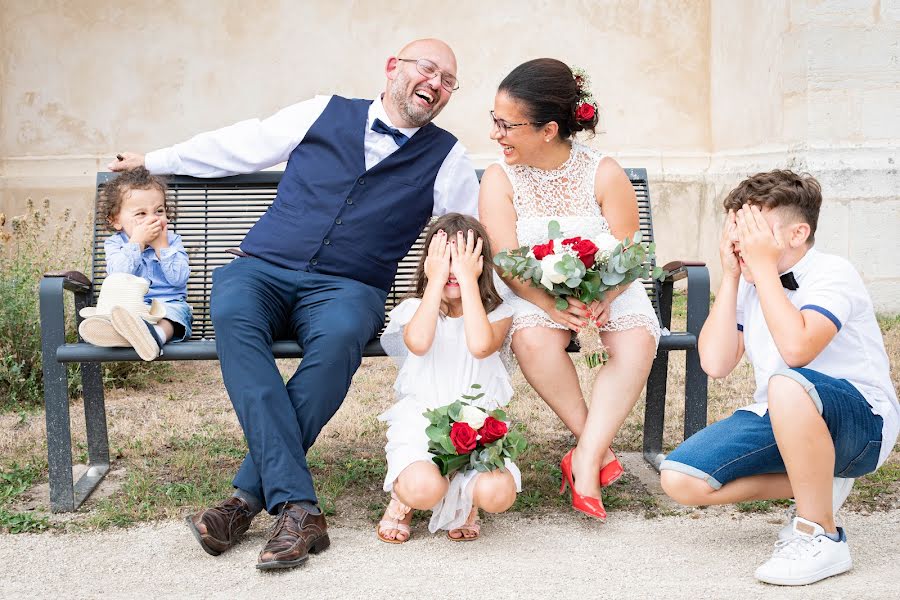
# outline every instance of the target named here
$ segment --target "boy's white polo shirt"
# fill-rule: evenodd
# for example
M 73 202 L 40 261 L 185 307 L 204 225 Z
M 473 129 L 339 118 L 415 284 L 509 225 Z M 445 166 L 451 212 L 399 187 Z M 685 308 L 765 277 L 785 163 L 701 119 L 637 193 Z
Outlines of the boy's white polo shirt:
M 814 360 L 805 367 L 837 379 L 845 379 L 857 388 L 871 406 L 873 412 L 883 418 L 881 454 L 878 461 L 879 467 L 891 452 L 900 428 L 900 406 L 889 374 L 889 362 L 870 297 L 857 271 L 846 259 L 811 249 L 790 269 L 799 286 L 795 291 L 784 290 L 791 303 L 800 310 L 813 310 L 829 318 L 838 329 L 838 333 Z M 766 322 L 755 286 L 741 277 L 737 298 L 737 327 L 742 331 L 745 350 L 754 370 L 756 384 L 755 403 L 742 409 L 764 415 L 767 409 L 767 391 L 769 379 L 775 372 L 788 368 L 777 349 Z

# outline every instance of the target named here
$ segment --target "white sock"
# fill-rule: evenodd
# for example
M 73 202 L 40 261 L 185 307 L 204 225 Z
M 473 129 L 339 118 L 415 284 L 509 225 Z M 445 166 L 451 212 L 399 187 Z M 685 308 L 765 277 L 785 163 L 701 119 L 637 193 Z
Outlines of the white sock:
M 153 327 L 155 331 L 159 337 L 159 339 L 163 341 L 164 343 L 168 341 L 166 332 L 165 331 L 161 326 L 154 324 Z

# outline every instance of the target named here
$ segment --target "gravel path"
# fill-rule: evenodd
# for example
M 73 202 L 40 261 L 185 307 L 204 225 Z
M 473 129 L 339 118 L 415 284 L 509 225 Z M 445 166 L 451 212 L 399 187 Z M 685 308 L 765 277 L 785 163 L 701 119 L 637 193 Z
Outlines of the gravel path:
M 900 511 L 867 516 L 848 514 L 846 523 L 855 565 L 851 572 L 809 587 L 786 589 L 757 583 L 751 573 L 768 555 L 776 532 L 778 515 L 703 514 L 647 519 L 637 515 L 614 514 L 605 526 L 577 515 L 531 519 L 503 516 L 486 523 L 481 541 L 455 544 L 438 535 L 431 536 L 418 524 L 412 540 L 401 547 L 379 543 L 371 527 L 337 527 L 331 530 L 332 547 L 296 570 L 272 574 L 257 572 L 253 566 L 266 534 L 258 529 L 233 550 L 219 557 L 206 556 L 180 521 L 96 533 L 0 536 L 0 597 L 5 598 L 329 598 L 379 598 L 405 595 L 411 599 L 461 597 L 500 598 L 740 598 L 897 598 L 900 575 Z

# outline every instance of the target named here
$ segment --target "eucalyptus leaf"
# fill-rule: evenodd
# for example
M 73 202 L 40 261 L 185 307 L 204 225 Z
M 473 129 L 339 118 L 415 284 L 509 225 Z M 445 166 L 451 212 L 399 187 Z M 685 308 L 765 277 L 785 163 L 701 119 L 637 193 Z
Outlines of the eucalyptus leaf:
M 552 240 L 562 237 L 560 226 L 558 222 L 552 219 L 548 224 L 548 238 Z

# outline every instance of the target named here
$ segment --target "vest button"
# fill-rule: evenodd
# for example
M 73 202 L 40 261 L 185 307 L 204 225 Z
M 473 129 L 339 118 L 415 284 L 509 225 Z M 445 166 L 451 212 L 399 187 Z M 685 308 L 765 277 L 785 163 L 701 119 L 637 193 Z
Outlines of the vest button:
M 342 223 L 343 222 L 341 218 L 338 218 L 334 220 L 337 225 L 341 225 Z
M 327 246 L 328 245 L 330 245 L 330 239 L 327 239 L 327 238 L 323 240 L 323 244 Z
M 348 198 L 346 201 L 346 202 L 348 205 L 352 205 L 353 203 L 353 202 L 352 198 Z
M 314 266 L 318 264 L 318 260 L 316 258 L 312 258 L 314 259 L 311 259 L 310 264 Z
M 359 178 L 358 180 L 358 184 L 361 185 L 365 185 L 365 179 L 363 178 Z

